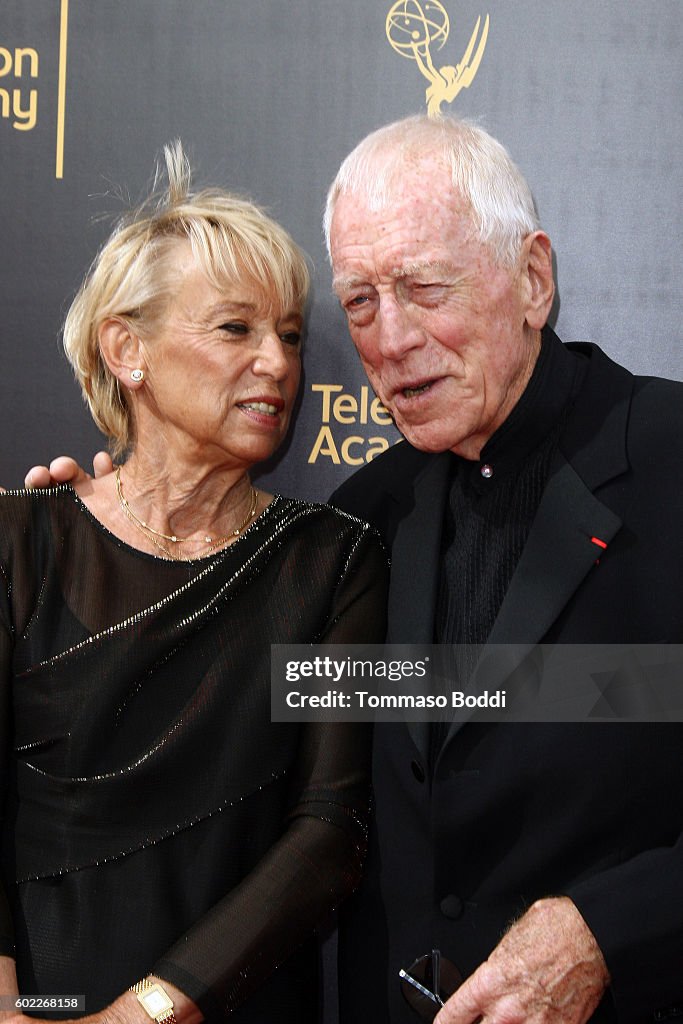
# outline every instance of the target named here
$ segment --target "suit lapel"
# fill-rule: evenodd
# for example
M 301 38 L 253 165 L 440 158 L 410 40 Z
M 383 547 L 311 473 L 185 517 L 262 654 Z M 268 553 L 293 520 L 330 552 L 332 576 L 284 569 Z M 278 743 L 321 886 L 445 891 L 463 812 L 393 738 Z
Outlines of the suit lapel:
M 602 485 L 628 471 L 626 436 L 633 382 L 632 374 L 610 361 L 599 349 L 592 346 L 571 346 L 590 354 L 590 369 L 562 435 L 560 446 L 523 552 L 488 639 L 489 644 L 534 644 L 540 641 L 556 620 L 599 556 L 601 548 L 593 538 L 608 545 L 621 526 L 620 517 L 596 497 L 595 493 Z
M 386 640 L 390 643 L 433 643 L 435 610 L 441 571 L 441 539 L 443 512 L 447 499 L 450 457 L 448 452 L 431 457 L 425 468 L 415 477 L 411 491 L 399 495 L 398 522 L 392 545 L 392 563 L 388 607 L 389 630 Z M 429 736 L 429 724 L 425 722 L 406 723 L 414 742 L 423 755 L 427 755 Z
M 548 631 L 600 555 L 601 548 L 593 538 L 609 545 L 621 525 L 621 519 L 596 498 L 568 462 L 560 456 L 560 464 L 552 474 L 545 489 L 526 544 L 488 640 L 492 644 L 537 644 Z

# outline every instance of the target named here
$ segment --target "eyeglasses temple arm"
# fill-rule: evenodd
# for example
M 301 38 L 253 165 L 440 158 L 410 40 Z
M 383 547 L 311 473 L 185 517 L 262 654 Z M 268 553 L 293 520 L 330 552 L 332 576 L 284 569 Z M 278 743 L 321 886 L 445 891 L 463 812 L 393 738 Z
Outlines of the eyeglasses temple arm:
M 403 969 L 399 969 L 399 977 L 405 981 L 430 1000 L 441 1007 L 445 1005 L 438 995 L 432 992 L 409 974 Z

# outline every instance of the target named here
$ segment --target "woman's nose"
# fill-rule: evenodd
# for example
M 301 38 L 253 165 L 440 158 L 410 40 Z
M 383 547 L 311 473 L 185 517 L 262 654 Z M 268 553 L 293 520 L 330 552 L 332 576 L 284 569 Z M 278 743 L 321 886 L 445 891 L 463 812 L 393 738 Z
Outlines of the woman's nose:
M 283 380 L 289 374 L 289 362 L 284 348 L 284 344 L 277 333 L 273 332 L 265 335 L 259 346 L 253 366 L 255 373 L 269 376 L 276 380 Z

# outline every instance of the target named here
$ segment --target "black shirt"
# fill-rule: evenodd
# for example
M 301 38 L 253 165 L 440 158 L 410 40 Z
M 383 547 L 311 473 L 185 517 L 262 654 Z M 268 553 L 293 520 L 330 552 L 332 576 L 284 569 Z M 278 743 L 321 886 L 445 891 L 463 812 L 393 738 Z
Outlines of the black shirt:
M 540 353 L 525 391 L 506 420 L 490 438 L 476 462 L 452 454 L 451 482 L 442 535 L 443 570 L 441 575 L 435 622 L 435 642 L 462 645 L 456 659 L 460 673 L 466 677 L 473 666 L 477 645 L 484 644 L 491 631 L 527 539 L 547 481 L 563 424 L 584 378 L 586 360 L 579 354 L 566 349 L 549 328 L 544 328 Z M 437 752 L 446 733 L 439 723 L 433 737 Z

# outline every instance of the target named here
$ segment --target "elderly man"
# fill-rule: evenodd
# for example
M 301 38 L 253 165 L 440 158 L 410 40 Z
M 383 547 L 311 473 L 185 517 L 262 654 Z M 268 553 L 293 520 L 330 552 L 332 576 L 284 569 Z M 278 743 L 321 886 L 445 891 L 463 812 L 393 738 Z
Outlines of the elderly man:
M 563 346 L 546 323 L 554 296 L 550 240 L 539 227 L 528 186 L 502 146 L 483 131 L 464 122 L 417 117 L 387 127 L 366 138 L 345 161 L 329 194 L 326 224 L 337 292 L 368 378 L 407 439 L 355 474 L 332 497 L 336 504 L 378 526 L 392 552 L 389 639 L 395 642 L 488 643 L 683 643 L 683 486 L 683 385 L 633 376 L 590 344 Z M 340 990 L 343 1024 L 408 1024 L 417 1019 L 399 994 L 398 971 L 437 946 L 467 978 L 438 1014 L 437 1024 L 581 1024 L 585 1021 L 643 1022 L 683 1017 L 683 764 L 679 727 L 629 724 L 438 725 L 376 726 L 374 760 L 375 813 L 366 882 L 342 917 Z M 53 471 L 61 480 L 73 472 L 72 464 L 56 463 Z M 34 475 L 34 484 L 48 481 L 47 471 Z
M 485 643 L 683 642 L 683 491 L 677 478 L 683 437 L 683 385 L 634 377 L 591 345 L 563 346 L 547 324 L 554 291 L 549 237 L 540 230 L 528 186 L 502 146 L 480 129 L 463 122 L 417 117 L 387 127 L 366 138 L 345 161 L 329 193 L 326 221 L 335 287 L 368 378 L 407 439 L 354 475 L 334 494 L 333 502 L 378 526 L 392 551 L 389 639 L 398 642 Z M 662 1020 L 683 1015 L 683 768 L 678 727 L 610 725 L 377 726 L 374 757 L 375 821 L 366 883 L 342 925 L 340 990 L 344 1023 L 416 1020 L 399 995 L 398 971 L 436 946 L 469 977 L 435 1018 L 438 1024 Z

